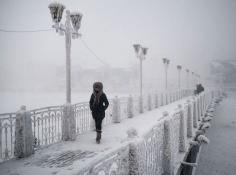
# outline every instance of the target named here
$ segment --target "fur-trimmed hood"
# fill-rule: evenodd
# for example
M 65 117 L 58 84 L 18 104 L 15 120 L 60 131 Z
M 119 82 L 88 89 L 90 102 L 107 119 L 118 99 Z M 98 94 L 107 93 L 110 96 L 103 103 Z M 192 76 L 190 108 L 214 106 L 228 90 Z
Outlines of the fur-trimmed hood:
M 95 82 L 93 85 L 93 90 L 95 93 L 95 88 L 99 90 L 99 93 L 102 93 L 103 91 L 103 84 L 100 82 Z

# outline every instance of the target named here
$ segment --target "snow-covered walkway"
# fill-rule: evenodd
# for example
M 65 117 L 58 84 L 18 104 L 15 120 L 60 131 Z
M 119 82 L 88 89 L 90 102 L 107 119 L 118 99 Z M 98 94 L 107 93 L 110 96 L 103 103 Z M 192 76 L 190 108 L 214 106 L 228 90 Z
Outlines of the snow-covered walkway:
M 72 142 L 63 142 L 52 145 L 47 148 L 38 151 L 32 156 L 28 158 L 19 160 L 10 160 L 1 164 L 0 165 L 0 174 L 3 175 L 46 175 L 50 174 L 55 175 L 55 174 L 59 175 L 75 174 L 82 168 L 87 165 L 91 165 L 91 162 L 119 147 L 127 143 L 128 142 L 127 135 L 126 131 L 131 128 L 137 129 L 139 137 L 143 135 L 150 130 L 153 126 L 157 124 L 158 119 L 161 119 L 164 111 L 168 111 L 170 113 L 176 109 L 178 104 L 186 102 L 187 98 L 184 99 L 165 106 L 163 106 L 130 119 L 123 120 L 121 123 L 106 126 L 103 130 L 102 140 L 100 145 L 95 143 L 95 132 L 88 132 L 82 135 L 79 135 L 76 141 Z
M 212 126 L 206 136 L 210 139 L 210 144 L 203 146 L 201 150 L 199 161 L 199 165 L 196 171 L 196 175 L 235 175 L 236 173 L 236 115 L 236 92 L 229 92 L 228 97 L 224 99 L 222 103 L 216 108 L 215 117 L 212 121 Z

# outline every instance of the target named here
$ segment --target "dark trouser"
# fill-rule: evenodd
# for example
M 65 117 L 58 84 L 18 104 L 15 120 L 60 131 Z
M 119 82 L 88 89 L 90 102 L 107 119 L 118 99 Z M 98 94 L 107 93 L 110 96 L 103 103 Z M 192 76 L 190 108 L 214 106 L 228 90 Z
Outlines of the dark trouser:
M 95 121 L 95 123 L 96 131 L 100 133 L 102 132 L 102 121 L 105 117 L 105 111 L 103 112 L 97 112 L 93 111 L 92 114 L 93 118 Z
M 103 118 L 94 118 L 95 122 L 96 131 L 101 133 L 102 131 L 102 122 Z

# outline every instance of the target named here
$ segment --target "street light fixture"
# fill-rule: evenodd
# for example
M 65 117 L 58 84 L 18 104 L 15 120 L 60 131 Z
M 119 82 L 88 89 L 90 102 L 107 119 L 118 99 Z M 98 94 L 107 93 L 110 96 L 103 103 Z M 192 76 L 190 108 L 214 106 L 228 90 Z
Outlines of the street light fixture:
M 181 85 L 181 74 L 182 66 L 181 65 L 177 65 L 178 75 L 178 87 L 180 91 Z
M 143 85 L 142 80 L 142 61 L 146 59 L 146 57 L 145 57 L 147 54 L 148 48 L 144 47 L 143 47 L 139 44 L 135 44 L 133 45 L 135 53 L 137 57 L 140 61 L 140 99 L 141 103 L 140 112 L 141 113 L 143 112 L 142 99 L 142 85 L 143 87 L 142 83 Z
M 71 51 L 71 38 L 76 39 L 82 35 L 78 33 L 79 28 L 80 29 L 82 17 L 82 14 L 78 12 L 74 12 L 70 13 L 70 11 L 66 9 L 66 17 L 65 24 L 60 23 L 62 18 L 63 12 L 66 7 L 60 3 L 54 2 L 50 4 L 49 4 L 48 8 L 50 9 L 51 16 L 54 23 L 53 28 L 55 28 L 56 32 L 63 36 L 65 34 L 66 55 L 66 101 L 67 103 L 71 103 L 71 63 L 70 59 Z M 71 27 L 71 23 L 72 25 L 74 27 Z
M 165 88 L 167 91 L 168 86 L 167 83 L 167 73 L 170 62 L 170 60 L 166 58 L 161 59 L 163 60 L 163 62 L 165 70 Z

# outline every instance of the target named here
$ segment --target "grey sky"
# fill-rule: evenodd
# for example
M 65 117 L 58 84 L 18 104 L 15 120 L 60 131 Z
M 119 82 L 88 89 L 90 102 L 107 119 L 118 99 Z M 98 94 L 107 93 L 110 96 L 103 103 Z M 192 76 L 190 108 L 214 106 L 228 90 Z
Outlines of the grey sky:
M 230 0 L 157 0 L 60 0 L 68 9 L 81 11 L 84 15 L 82 20 L 81 31 L 84 39 L 97 55 L 113 66 L 127 67 L 137 61 L 131 44 L 138 42 L 149 48 L 147 59 L 144 63 L 146 67 L 159 68 L 162 66 L 161 57 L 168 57 L 171 61 L 172 65 L 181 64 L 185 67 L 189 68 L 200 73 L 206 69 L 206 63 L 212 59 L 234 59 L 236 50 L 235 48 L 236 40 L 235 30 L 236 24 L 236 0 Z M 0 62 L 1 74 L 0 78 L 6 80 L 6 74 L 11 74 L 17 78 L 17 74 L 13 74 L 15 69 L 27 69 L 27 66 L 33 65 L 40 68 L 36 72 L 41 70 L 40 66 L 47 65 L 52 66 L 59 65 L 64 65 L 65 60 L 64 37 L 59 36 L 53 31 L 49 32 L 24 34 L 6 33 L 0 33 Z M 0 0 L 0 28 L 12 30 L 45 29 L 51 28 L 52 22 L 47 5 L 52 1 L 42 0 Z M 95 67 L 101 65 L 91 53 L 84 47 L 79 39 L 72 42 L 72 64 L 84 67 Z

